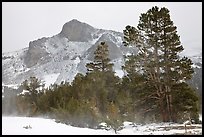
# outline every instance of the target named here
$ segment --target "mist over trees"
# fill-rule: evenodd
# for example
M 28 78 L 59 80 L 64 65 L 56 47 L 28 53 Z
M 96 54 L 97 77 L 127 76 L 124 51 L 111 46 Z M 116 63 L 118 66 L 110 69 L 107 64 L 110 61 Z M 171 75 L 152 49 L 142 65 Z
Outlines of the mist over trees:
M 59 85 L 54 84 L 47 88 L 44 88 L 43 82 L 35 77 L 31 77 L 23 82 L 20 88 L 29 91 L 24 94 L 16 95 L 12 96 L 13 103 L 11 103 L 15 108 L 17 114 L 20 115 L 30 116 L 47 115 L 58 120 L 60 122 L 80 127 L 99 128 L 100 122 L 106 122 L 109 127 L 117 131 L 121 129 L 124 121 L 129 121 L 141 123 L 152 122 L 182 122 L 186 120 L 190 117 L 198 123 L 198 97 L 195 91 L 186 81 L 192 78 L 193 71 L 192 66 L 192 61 L 186 57 L 179 58 L 178 53 L 184 50 L 181 44 L 179 35 L 177 33 L 177 29 L 170 17 L 169 9 L 165 8 L 159 9 L 157 6 L 150 8 L 146 13 L 141 14 L 137 27 L 126 25 L 124 32 L 124 46 L 136 46 L 140 52 L 136 55 L 129 55 L 125 57 L 125 64 L 122 69 L 127 73 L 122 79 L 117 76 L 113 70 L 113 65 L 108 57 L 109 53 L 108 46 L 105 42 L 101 42 L 94 53 L 94 61 L 87 64 L 87 71 L 86 75 L 78 73 L 75 78 L 71 83 L 63 82 Z M 8 98 L 4 97 L 2 101 L 3 113 L 10 113 L 6 108 L 6 104 Z

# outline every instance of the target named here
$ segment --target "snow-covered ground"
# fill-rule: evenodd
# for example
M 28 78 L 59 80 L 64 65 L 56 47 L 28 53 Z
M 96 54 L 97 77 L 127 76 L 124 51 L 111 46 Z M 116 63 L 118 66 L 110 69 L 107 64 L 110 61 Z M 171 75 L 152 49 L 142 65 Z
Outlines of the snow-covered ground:
M 87 128 L 83 128 L 73 127 L 69 125 L 58 123 L 56 123 L 54 119 L 49 119 L 33 117 L 14 117 L 2 116 L 2 134 L 5 135 L 80 135 L 78 134 L 85 135 L 113 135 L 115 134 L 113 130 L 98 129 L 96 130 Z M 139 124 L 134 126 L 130 125 L 130 122 L 124 122 L 124 129 L 120 130 L 117 134 L 120 135 L 159 135 L 180 134 L 184 134 L 185 130 L 181 127 L 185 126 L 182 124 L 158 123 L 160 124 L 151 123 L 153 124 L 139 125 Z M 189 129 L 187 130 L 187 134 L 202 134 L 202 125 L 200 124 L 193 124 L 192 127 L 195 126 L 197 127 L 194 129 Z

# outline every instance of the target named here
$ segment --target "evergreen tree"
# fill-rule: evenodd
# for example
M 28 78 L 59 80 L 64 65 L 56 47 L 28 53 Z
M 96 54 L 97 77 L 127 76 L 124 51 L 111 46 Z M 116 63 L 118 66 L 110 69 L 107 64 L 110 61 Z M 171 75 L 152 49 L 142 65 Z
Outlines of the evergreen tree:
M 105 42 L 101 42 L 94 53 L 94 61 L 91 63 L 87 64 L 87 68 L 89 72 L 86 77 L 87 77 L 87 81 L 89 81 L 89 88 L 86 92 L 92 93 L 92 98 L 90 99 L 94 105 L 92 107 L 95 112 L 95 116 L 96 114 L 99 119 L 100 122 L 106 121 L 108 120 L 116 131 L 116 126 L 118 122 L 113 118 L 115 117 L 109 117 L 107 120 L 107 116 L 110 115 L 110 102 L 112 102 L 116 103 L 117 101 L 117 95 L 118 91 L 119 79 L 118 77 L 114 75 L 114 73 L 112 69 L 113 64 L 111 63 L 110 62 L 109 55 L 108 46 Z M 118 114 L 119 116 L 119 112 L 117 112 Z M 121 122 L 121 119 L 117 119 L 120 120 Z M 114 125 L 115 122 L 115 127 Z
M 131 59 L 133 67 L 132 66 L 133 71 L 139 71 L 144 74 L 147 84 L 151 87 L 155 87 L 151 89 L 151 93 L 147 92 L 146 99 L 147 102 L 152 99 L 156 100 L 157 104 L 160 108 L 161 114 L 163 121 L 174 121 L 173 114 L 173 107 L 177 107 L 172 104 L 173 100 L 172 95 L 172 87 L 176 84 L 180 83 L 187 80 L 191 78 L 193 72 L 191 60 L 185 57 L 179 59 L 178 53 L 184 50 L 183 48 L 176 30 L 176 26 L 173 25 L 173 21 L 171 21 L 169 11 L 167 8 L 159 8 L 155 6 L 150 9 L 145 13 L 141 14 L 138 26 L 137 25 L 138 31 L 135 27 L 127 26 L 124 32 L 124 42 L 125 46 L 136 46 L 139 51 L 138 55 Z M 132 67 L 126 66 L 126 70 L 127 69 Z
M 195 90 L 192 89 L 188 84 L 183 82 L 184 83 L 179 83 L 174 85 L 172 88 L 172 97 L 173 99 L 172 104 L 176 106 L 177 107 L 173 107 L 173 116 L 176 122 L 181 122 L 185 120 L 192 119 L 196 122 L 194 123 L 199 123 L 199 117 L 198 112 L 199 110 L 198 97 Z
M 117 131 L 123 128 L 121 127 L 123 122 L 121 119 L 121 116 L 119 112 L 120 111 L 117 105 L 112 102 L 111 101 L 108 105 L 107 110 L 108 108 L 108 111 L 105 122 L 106 122 L 108 126 L 110 126 L 114 131 L 116 135 L 117 133 Z
M 86 66 L 89 72 L 90 71 L 94 71 L 92 70 L 96 71 L 95 70 L 106 72 L 104 71 L 112 71 L 112 67 L 113 65 L 114 64 L 110 63 L 110 60 L 108 56 L 109 55 L 108 46 L 105 42 L 101 42 L 97 47 L 96 51 L 94 53 L 94 62 L 87 64 Z
M 38 106 L 38 101 L 37 103 L 38 97 L 40 94 L 41 96 L 40 91 L 41 90 L 43 90 L 44 84 L 40 81 L 42 80 L 40 80 L 35 77 L 30 77 L 30 79 L 28 80 L 23 81 L 21 87 L 22 85 L 23 89 L 28 91 L 30 92 L 23 93 L 25 94 L 20 96 L 25 97 L 24 100 L 26 100 L 28 104 L 30 109 L 30 114 L 28 115 L 32 115 L 37 112 Z

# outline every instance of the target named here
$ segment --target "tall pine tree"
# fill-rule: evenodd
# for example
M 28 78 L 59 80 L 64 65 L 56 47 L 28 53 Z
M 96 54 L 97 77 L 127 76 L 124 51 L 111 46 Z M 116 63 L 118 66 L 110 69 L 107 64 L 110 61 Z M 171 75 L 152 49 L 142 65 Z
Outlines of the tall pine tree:
M 108 46 L 105 42 L 101 42 L 97 47 L 96 51 L 94 53 L 94 62 L 92 62 L 86 65 L 86 66 L 89 72 L 90 71 L 94 71 L 92 70 L 96 71 L 95 70 L 104 72 L 107 71 L 112 71 L 112 67 L 113 65 L 114 64 L 110 63 L 109 54 Z
M 96 51 L 94 53 L 94 61 L 88 64 L 87 65 L 88 72 L 87 76 L 92 85 L 90 89 L 94 94 L 93 98 L 91 98 L 95 100 L 95 106 L 100 114 L 101 114 L 101 120 L 108 121 L 109 125 L 115 130 L 115 133 L 121 125 L 122 121 L 119 113 L 119 109 L 116 104 L 118 89 L 119 81 L 119 77 L 115 76 L 112 68 L 114 64 L 110 62 L 109 55 L 108 45 L 104 42 L 101 42 L 97 47 Z M 109 104 L 113 103 L 112 104 L 112 105 Z
M 136 46 L 140 52 L 135 57 L 131 57 L 132 62 L 134 62 L 135 70 L 141 70 L 139 71 L 145 75 L 147 84 L 152 85 L 153 87 L 151 93 L 148 92 L 149 95 L 146 95 L 146 100 L 155 99 L 158 104 L 163 121 L 175 121 L 176 117 L 173 113 L 177 113 L 172 110 L 175 110 L 173 105 L 172 90 L 175 85 L 179 83 L 184 83 L 191 78 L 193 72 L 191 60 L 186 57 L 180 58 L 178 55 L 179 52 L 183 51 L 183 46 L 181 45 L 180 38 L 177 33 L 176 28 L 170 18 L 169 10 L 166 8 L 159 8 L 155 6 L 150 9 L 145 13 L 141 14 L 137 28 L 129 26 L 128 25 L 124 31 L 124 46 Z M 130 68 L 130 65 L 125 67 L 126 69 Z

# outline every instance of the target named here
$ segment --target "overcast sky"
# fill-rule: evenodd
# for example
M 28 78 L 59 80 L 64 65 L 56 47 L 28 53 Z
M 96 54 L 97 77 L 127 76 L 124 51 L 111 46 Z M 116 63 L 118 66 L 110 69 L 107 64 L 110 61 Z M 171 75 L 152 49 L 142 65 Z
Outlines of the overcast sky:
M 15 51 L 29 46 L 29 42 L 43 37 L 50 37 L 57 34 L 61 31 L 63 25 L 67 22 L 73 19 L 76 19 L 82 22 L 84 22 L 96 28 L 103 29 L 108 29 L 117 31 L 122 32 L 127 25 L 137 26 L 140 14 L 145 12 L 153 6 L 164 7 L 168 8 L 170 11 L 171 18 L 177 28 L 180 39 L 186 51 L 190 54 L 195 54 L 201 52 L 202 48 L 202 2 L 134 2 L 83 2 L 48 2 L 2 2 L 2 52 L 6 52 Z

